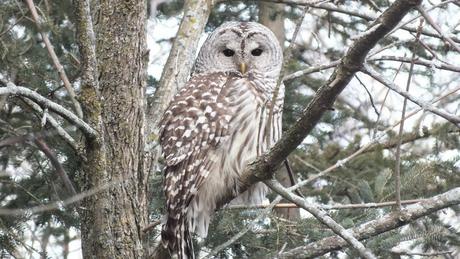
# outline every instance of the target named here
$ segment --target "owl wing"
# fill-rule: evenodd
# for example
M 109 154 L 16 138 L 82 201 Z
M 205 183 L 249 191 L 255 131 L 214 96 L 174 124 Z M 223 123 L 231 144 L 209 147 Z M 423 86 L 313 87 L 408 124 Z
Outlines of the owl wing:
M 228 129 L 231 111 L 228 108 L 227 99 L 220 94 L 228 79 L 227 75 L 223 73 L 213 73 L 211 74 L 203 74 L 192 77 L 173 99 L 160 122 L 160 143 L 162 147 L 165 160 L 168 167 L 172 167 L 186 160 L 197 153 L 205 153 L 212 147 L 216 147 L 224 137 L 228 135 Z

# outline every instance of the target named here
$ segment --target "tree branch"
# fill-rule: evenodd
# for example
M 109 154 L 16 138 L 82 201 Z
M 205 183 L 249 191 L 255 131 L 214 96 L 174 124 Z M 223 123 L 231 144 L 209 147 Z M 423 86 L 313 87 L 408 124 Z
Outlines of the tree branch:
M 460 204 L 460 187 L 458 187 L 415 204 L 410 205 L 398 212 L 393 212 L 373 221 L 370 221 L 359 226 L 348 230 L 353 236 L 359 240 L 363 240 L 408 224 L 417 219 L 443 209 L 452 206 Z M 302 257 L 311 258 L 319 256 L 329 252 L 341 249 L 348 244 L 342 238 L 335 236 L 324 238 L 316 242 L 308 244 L 304 246 L 298 247 L 281 254 L 281 258 L 297 258 Z
M 319 121 L 324 113 L 331 108 L 335 100 L 340 93 L 347 85 L 356 72 L 359 71 L 368 53 L 376 44 L 383 37 L 396 26 L 399 22 L 409 11 L 420 3 L 420 0 L 404 1 L 399 0 L 395 2 L 370 26 L 368 30 L 358 37 L 355 41 L 349 48 L 329 79 L 317 92 L 315 96 L 302 113 L 301 117 L 271 149 L 268 153 L 263 155 L 247 166 L 240 179 L 240 192 L 247 189 L 251 185 L 261 180 L 269 179 L 275 170 L 287 156 L 290 153 L 299 145 Z
M 74 196 L 75 195 L 77 194 L 73 185 L 64 169 L 62 165 L 58 160 L 55 154 L 54 153 L 48 146 L 44 140 L 38 137 L 34 137 L 34 142 L 39 149 L 46 155 L 51 162 L 51 163 L 55 168 L 59 178 L 63 181 L 64 185 L 68 191 L 70 195 Z
M 47 115 L 47 122 L 55 129 L 57 134 L 76 152 L 77 152 L 81 157 L 82 155 L 75 140 L 72 137 L 65 129 L 61 127 L 54 117 L 50 115 Z M 38 104 L 31 100 L 27 98 L 23 98 L 23 101 L 39 114 L 43 114 L 44 111 Z
M 431 61 L 424 60 L 417 58 L 413 60 L 414 64 L 421 65 L 427 67 L 433 68 L 434 67 L 439 69 L 448 70 L 455 72 L 460 72 L 460 67 L 455 66 L 451 65 L 438 63 Z M 386 60 L 410 63 L 412 62 L 412 59 L 410 58 L 394 56 L 381 56 L 379 57 L 373 58 L 366 60 L 369 61 L 384 61 Z
M 429 111 L 451 122 L 456 126 L 460 128 L 460 117 L 450 114 L 442 110 L 438 109 L 434 107 L 430 104 L 420 100 L 417 98 L 411 95 L 407 92 L 402 90 L 392 82 L 383 77 L 376 71 L 372 69 L 369 65 L 365 64 L 362 69 L 362 72 L 367 74 L 390 89 L 394 91 L 404 97 L 405 97 L 425 110 Z
M 460 53 L 460 48 L 451 38 L 444 34 L 440 27 L 434 21 L 429 15 L 422 7 L 418 6 L 417 9 L 422 16 L 426 19 L 427 23 L 429 23 L 439 34 L 444 41 L 448 42 L 450 46 Z
M 96 138 L 99 134 L 85 122 L 73 113 L 62 106 L 56 103 L 25 87 L 17 86 L 13 83 L 9 81 L 6 81 L 6 87 L 0 87 L 0 95 L 8 94 L 22 96 L 26 97 L 32 100 L 42 106 L 47 107 L 54 112 L 66 119 L 71 123 L 78 127 L 87 137 L 92 138 Z
M 302 198 L 292 193 L 285 188 L 278 182 L 275 179 L 270 181 L 264 181 L 265 184 L 280 195 L 286 199 L 296 204 L 310 213 L 319 221 L 331 229 L 335 233 L 344 239 L 349 244 L 355 249 L 356 249 L 363 258 L 375 258 L 377 257 L 352 235 L 353 234 L 348 231 L 340 225 L 333 220 L 326 212 L 315 206 L 310 204 Z

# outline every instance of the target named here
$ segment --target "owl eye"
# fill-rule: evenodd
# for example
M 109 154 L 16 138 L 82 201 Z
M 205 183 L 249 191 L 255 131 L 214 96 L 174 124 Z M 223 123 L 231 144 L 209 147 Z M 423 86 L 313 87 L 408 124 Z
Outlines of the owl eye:
M 223 49 L 223 53 L 226 57 L 230 57 L 234 55 L 235 53 L 233 50 L 229 49 L 225 49 L 224 51 Z
M 254 56 L 260 56 L 262 54 L 263 50 L 259 48 L 257 48 L 253 50 L 252 49 L 251 54 Z

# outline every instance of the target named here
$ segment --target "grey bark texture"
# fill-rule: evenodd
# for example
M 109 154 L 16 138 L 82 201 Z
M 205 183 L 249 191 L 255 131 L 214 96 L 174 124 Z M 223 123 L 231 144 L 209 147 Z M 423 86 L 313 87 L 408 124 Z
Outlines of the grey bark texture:
M 144 254 L 141 230 L 145 224 L 147 215 L 146 196 L 146 179 L 143 162 L 144 142 L 144 117 L 145 103 L 144 99 L 145 85 L 146 52 L 145 35 L 146 5 L 145 1 L 101 0 L 98 7 L 100 13 L 97 23 L 97 38 L 94 42 L 88 1 L 75 1 L 78 16 L 77 25 L 81 38 L 79 42 L 83 64 L 83 75 L 81 97 L 85 118 L 99 134 L 96 138 L 87 138 L 85 146 L 87 160 L 83 162 L 83 174 L 80 183 L 84 191 L 109 184 L 109 188 L 85 199 L 80 210 L 81 217 L 82 249 L 84 258 L 142 258 Z M 96 66 L 94 54 L 98 60 Z

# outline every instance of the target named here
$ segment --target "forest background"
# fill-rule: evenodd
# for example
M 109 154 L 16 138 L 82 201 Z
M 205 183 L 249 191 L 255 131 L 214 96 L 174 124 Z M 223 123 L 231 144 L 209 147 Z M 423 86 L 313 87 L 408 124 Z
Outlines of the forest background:
M 285 49 L 285 63 L 281 78 L 286 86 L 283 126 L 284 138 L 267 154 L 245 171 L 242 187 L 263 179 L 272 189 L 270 203 L 256 208 L 228 207 L 217 211 L 208 238 L 196 242 L 198 257 L 241 258 L 277 257 L 282 258 L 316 257 L 335 258 L 414 258 L 418 257 L 455 258 L 460 255 L 460 97 L 460 5 L 458 1 L 373 0 L 312 1 L 290 0 L 252 1 L 186 1 L 0 0 L 0 258 L 147 258 L 157 245 L 161 218 L 164 212 L 162 162 L 159 156 L 156 125 L 169 100 L 188 78 L 198 49 L 208 33 L 226 20 L 259 21 L 272 29 Z M 291 168 L 288 173 L 283 162 L 287 157 Z

